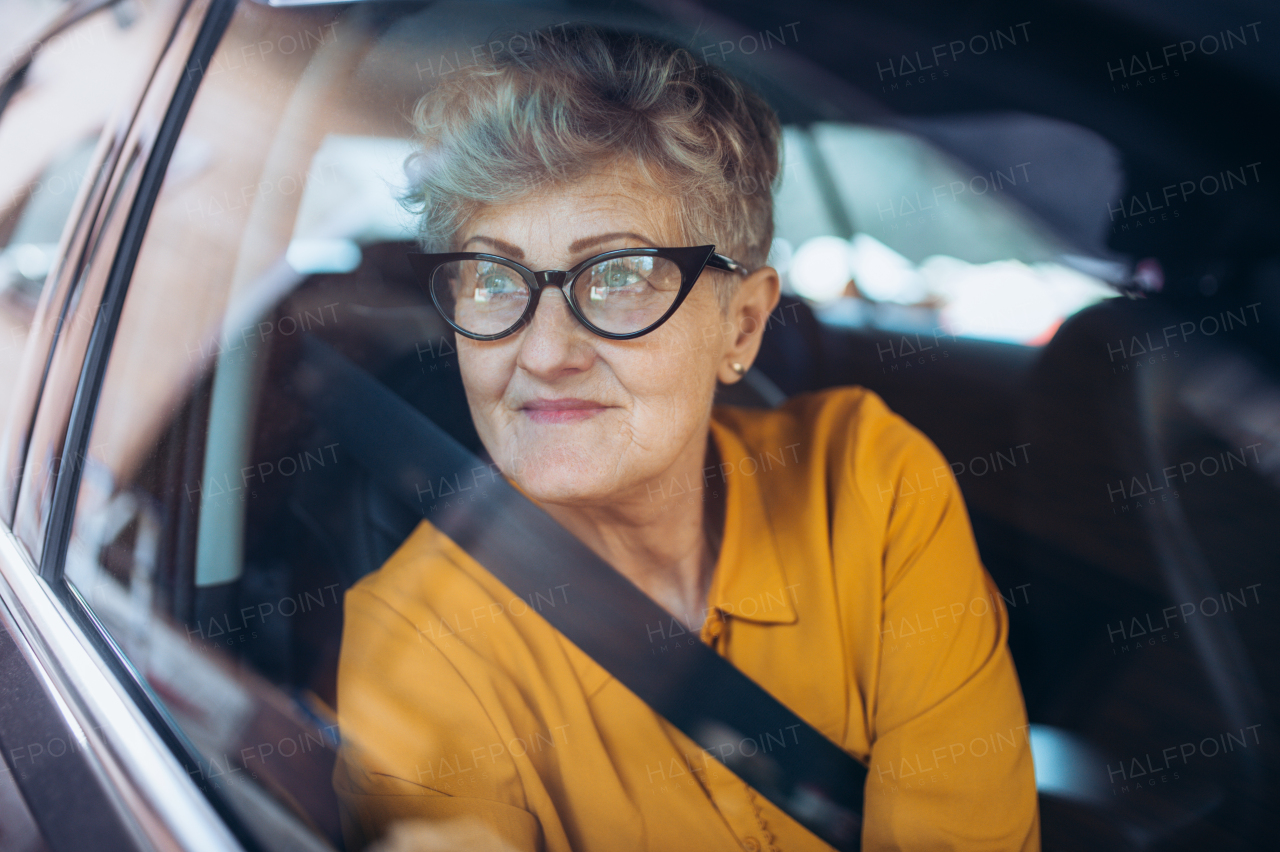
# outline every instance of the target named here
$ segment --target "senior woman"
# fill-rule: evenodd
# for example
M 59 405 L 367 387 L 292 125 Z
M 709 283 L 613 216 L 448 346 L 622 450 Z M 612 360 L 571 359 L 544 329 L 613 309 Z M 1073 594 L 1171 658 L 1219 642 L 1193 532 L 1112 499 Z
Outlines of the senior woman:
M 1033 850 L 1039 847 L 1037 808 L 1026 717 L 1006 638 L 1002 599 L 980 564 L 959 491 L 937 449 L 868 391 L 849 387 L 797 397 L 775 410 L 712 408 L 717 383 L 737 383 L 751 364 L 779 292 L 778 274 L 765 264 L 772 235 L 772 185 L 779 172 L 780 124 L 763 100 L 729 75 L 668 42 L 570 26 L 440 83 L 418 106 L 423 237 L 422 281 L 457 332 L 458 363 L 476 430 L 498 470 L 567 529 L 673 615 L 654 645 L 697 637 L 868 767 L 863 848 Z M 408 824 L 422 848 L 545 850 L 813 850 L 829 848 L 662 718 L 431 525 L 423 522 L 387 563 L 348 592 L 338 686 L 344 748 L 334 776 L 352 849 Z M 547 590 L 550 605 L 573 589 Z

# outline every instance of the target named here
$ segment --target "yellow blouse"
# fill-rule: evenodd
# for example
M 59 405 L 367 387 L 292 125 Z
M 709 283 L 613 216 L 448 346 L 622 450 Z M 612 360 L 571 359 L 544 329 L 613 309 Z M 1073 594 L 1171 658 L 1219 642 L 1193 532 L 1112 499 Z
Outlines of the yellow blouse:
M 960 492 L 937 448 L 866 389 L 844 388 L 796 397 L 777 410 L 715 409 L 711 428 L 724 477 L 655 485 L 673 505 L 725 488 L 726 526 L 700 638 L 684 634 L 677 621 L 650 628 L 651 651 L 659 658 L 676 643 L 701 640 L 712 647 L 867 766 L 864 850 L 1038 850 L 1038 812 L 1026 714 L 1006 640 L 1007 616 L 1002 598 L 980 563 Z M 830 849 L 657 715 L 537 614 L 572 600 L 572 587 L 553 587 L 529 601 L 516 596 L 425 521 L 383 566 L 347 592 L 337 705 L 344 744 L 335 775 L 350 849 L 358 849 L 404 819 L 451 826 L 464 816 L 488 836 L 438 848 L 525 850 L 780 850 L 790 852 Z

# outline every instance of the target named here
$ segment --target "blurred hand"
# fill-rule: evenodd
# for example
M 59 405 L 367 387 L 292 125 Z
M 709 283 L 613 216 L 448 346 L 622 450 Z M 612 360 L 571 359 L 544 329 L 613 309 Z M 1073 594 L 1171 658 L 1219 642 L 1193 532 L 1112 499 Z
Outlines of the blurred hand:
M 368 847 L 368 852 L 532 852 L 532 850 L 520 850 L 509 844 L 479 819 L 469 817 L 442 821 L 402 820 L 395 822 L 387 834 L 376 843 Z

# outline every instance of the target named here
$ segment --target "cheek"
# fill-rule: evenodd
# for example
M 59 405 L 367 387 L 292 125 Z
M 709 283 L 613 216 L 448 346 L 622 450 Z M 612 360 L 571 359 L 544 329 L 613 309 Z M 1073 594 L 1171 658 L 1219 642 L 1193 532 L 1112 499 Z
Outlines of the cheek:
M 678 327 L 646 349 L 612 361 L 615 373 L 637 403 L 638 412 L 660 418 L 656 427 L 665 431 L 680 430 L 701 419 L 709 409 L 715 386 L 715 373 L 718 351 L 713 340 L 704 339 L 702 327 Z
M 514 348 L 490 344 L 484 345 L 460 336 L 458 340 L 458 365 L 469 405 L 477 421 L 476 426 L 483 432 L 483 425 L 480 421 L 489 417 L 488 413 L 503 396 L 513 368 L 515 356 Z
M 709 400 L 714 390 L 714 374 L 705 350 L 700 350 L 651 354 L 634 364 L 616 369 L 621 381 L 638 403 L 665 413 L 672 410 L 698 409 L 703 396 Z
M 687 384 L 714 386 L 715 367 L 724 349 L 727 327 L 731 325 L 722 314 L 709 286 L 705 291 L 692 293 L 671 319 L 655 332 L 643 338 L 652 359 Z
M 649 350 L 664 361 L 684 362 L 689 363 L 713 360 L 723 341 L 722 318 L 718 309 L 699 305 L 703 309 L 684 312 L 690 305 L 691 297 L 672 318 L 657 331 L 641 339 Z

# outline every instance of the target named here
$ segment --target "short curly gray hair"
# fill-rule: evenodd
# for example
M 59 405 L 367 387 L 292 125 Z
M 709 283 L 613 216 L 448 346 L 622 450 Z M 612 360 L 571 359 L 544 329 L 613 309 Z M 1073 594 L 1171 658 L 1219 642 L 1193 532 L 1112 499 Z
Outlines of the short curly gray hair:
M 752 270 L 765 264 L 773 234 L 773 188 L 779 174 L 781 130 L 777 116 L 762 98 L 724 70 L 700 62 L 684 47 L 654 37 L 575 24 L 540 32 L 523 49 L 503 52 L 489 61 L 454 72 L 418 102 L 413 117 L 423 148 L 411 170 L 416 179 L 408 200 L 420 215 L 420 239 L 426 251 L 448 251 L 468 219 L 481 208 L 512 201 L 551 186 L 573 182 L 621 160 L 634 160 L 645 180 L 675 198 L 678 226 L 687 244 L 713 244 Z M 728 294 L 719 287 L 723 305 Z

